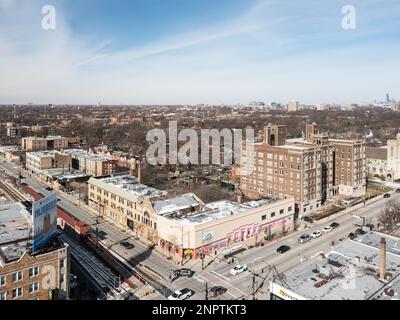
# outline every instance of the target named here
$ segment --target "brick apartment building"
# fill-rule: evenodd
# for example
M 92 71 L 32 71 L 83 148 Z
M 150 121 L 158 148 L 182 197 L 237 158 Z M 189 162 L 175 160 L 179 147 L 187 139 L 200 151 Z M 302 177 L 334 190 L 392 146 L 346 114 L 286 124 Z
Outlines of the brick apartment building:
M 72 157 L 72 168 L 88 175 L 96 177 L 110 175 L 116 173 L 116 168 L 117 160 L 110 157 L 102 156 L 78 149 L 72 149 L 68 150 L 64 150 L 64 152 Z
M 309 214 L 321 207 L 328 198 L 340 194 L 346 196 L 360 196 L 365 194 L 366 178 L 366 169 L 365 148 L 363 140 L 346 140 L 330 139 L 327 134 L 319 132 L 317 124 L 313 123 L 306 126 L 306 138 L 286 140 L 287 128 L 283 126 L 279 126 L 270 124 L 264 128 L 263 141 L 254 143 L 243 142 L 243 152 L 241 164 L 247 174 L 241 176 L 241 189 L 245 196 L 252 198 L 261 198 L 267 196 L 276 196 L 281 198 L 292 197 L 296 200 L 296 211 L 300 216 Z
M 68 246 L 60 242 L 57 238 L 52 240 L 37 252 L 32 252 L 32 229 L 30 213 L 21 203 L 5 203 L 4 201 L 0 203 L 0 278 L 0 300 L 41 300 L 64 299 L 69 295 L 69 277 L 70 271 L 69 248 Z

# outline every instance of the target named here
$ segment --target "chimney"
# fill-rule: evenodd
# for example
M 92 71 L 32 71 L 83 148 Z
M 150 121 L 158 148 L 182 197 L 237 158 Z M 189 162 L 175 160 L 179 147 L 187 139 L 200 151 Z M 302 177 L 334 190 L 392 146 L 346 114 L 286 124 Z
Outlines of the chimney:
M 381 238 L 380 248 L 381 254 L 380 260 L 381 258 L 380 265 L 380 281 L 385 281 L 386 275 L 386 242 L 385 238 Z

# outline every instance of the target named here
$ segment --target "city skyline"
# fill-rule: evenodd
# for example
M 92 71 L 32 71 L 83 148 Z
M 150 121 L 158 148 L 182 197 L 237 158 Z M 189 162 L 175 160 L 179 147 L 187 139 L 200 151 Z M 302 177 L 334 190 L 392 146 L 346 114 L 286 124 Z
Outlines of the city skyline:
M 395 1 L 385 1 L 385 5 L 376 1 L 353 1 L 351 5 L 355 7 L 357 21 L 355 30 L 342 29 L 343 9 L 348 3 L 341 1 L 321 4 L 316 1 L 300 1 L 293 3 L 257 0 L 247 1 L 193 1 L 189 3 L 181 1 L 121 1 L 117 4 L 86 0 L 78 3 L 38 1 L 31 3 L 9 0 L 1 0 L 0 5 L 0 49 L 2 57 L 0 64 L 3 76 L 0 92 L 1 103 L 70 104 L 137 104 L 234 104 L 255 101 L 286 101 L 297 100 L 304 104 L 327 103 L 367 103 L 382 99 L 388 91 L 393 98 L 400 96 L 395 84 L 395 77 L 400 68 L 397 57 L 399 21 L 400 5 Z M 42 30 L 43 6 L 51 4 L 56 8 L 56 30 Z

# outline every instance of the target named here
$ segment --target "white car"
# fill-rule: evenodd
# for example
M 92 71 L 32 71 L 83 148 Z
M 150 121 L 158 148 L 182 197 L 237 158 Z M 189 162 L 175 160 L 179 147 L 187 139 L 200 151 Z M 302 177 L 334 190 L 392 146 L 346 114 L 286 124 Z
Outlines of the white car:
M 321 237 L 322 235 L 322 233 L 318 230 L 316 231 L 314 231 L 311 235 L 311 237 L 315 239 Z
M 176 291 L 168 297 L 168 300 L 185 300 L 190 298 L 194 293 L 192 290 L 186 288 L 181 290 Z
M 237 275 L 244 272 L 248 270 L 247 265 L 243 264 L 240 264 L 234 268 L 230 270 L 230 274 L 233 275 Z
M 324 233 L 328 233 L 334 230 L 333 229 L 331 226 L 327 226 L 325 227 L 324 227 L 323 231 Z

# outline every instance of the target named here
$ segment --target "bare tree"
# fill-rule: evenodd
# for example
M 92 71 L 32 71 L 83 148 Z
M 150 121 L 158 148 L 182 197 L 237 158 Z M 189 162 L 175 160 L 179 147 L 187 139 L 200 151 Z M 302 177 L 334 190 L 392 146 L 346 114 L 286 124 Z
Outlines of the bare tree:
M 384 227 L 385 231 L 389 232 L 389 233 L 394 231 L 394 230 L 400 226 L 400 201 L 398 200 L 391 200 L 391 201 L 387 203 L 386 207 L 383 209 L 379 218 L 379 223 Z

